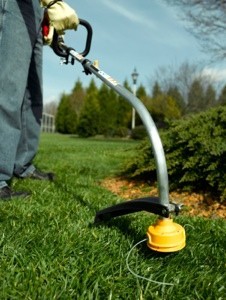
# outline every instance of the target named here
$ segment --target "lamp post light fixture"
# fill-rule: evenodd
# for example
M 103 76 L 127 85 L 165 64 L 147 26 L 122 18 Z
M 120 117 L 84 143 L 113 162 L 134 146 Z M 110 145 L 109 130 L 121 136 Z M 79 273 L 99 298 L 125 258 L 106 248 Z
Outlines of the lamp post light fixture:
M 134 96 L 136 96 L 137 88 L 137 80 L 139 75 L 135 67 L 134 70 L 132 74 L 131 73 L 133 84 L 133 92 Z M 135 113 L 136 113 L 134 108 L 132 108 L 132 116 L 131 129 L 133 130 L 135 127 Z

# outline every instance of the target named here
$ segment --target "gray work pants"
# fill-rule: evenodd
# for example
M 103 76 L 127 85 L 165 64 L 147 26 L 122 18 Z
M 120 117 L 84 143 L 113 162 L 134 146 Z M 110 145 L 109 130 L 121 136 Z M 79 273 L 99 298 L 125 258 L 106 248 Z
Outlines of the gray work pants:
M 42 41 L 41 30 L 42 10 L 40 7 L 39 0 L 0 0 L 0 188 L 6 185 L 6 181 L 12 178 L 13 174 L 24 177 L 28 174 L 33 172 L 34 168 L 32 161 L 37 151 L 40 131 L 40 127 L 42 112 Z

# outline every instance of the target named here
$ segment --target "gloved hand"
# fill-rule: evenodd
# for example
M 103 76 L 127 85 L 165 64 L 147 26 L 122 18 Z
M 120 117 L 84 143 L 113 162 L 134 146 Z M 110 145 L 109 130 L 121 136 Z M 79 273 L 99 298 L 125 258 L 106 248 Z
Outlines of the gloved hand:
M 43 31 L 43 38 L 44 44 L 46 44 L 50 45 L 52 42 L 54 30 L 55 29 L 59 35 L 60 35 L 64 34 L 64 30 L 70 29 L 74 29 L 76 30 L 79 23 L 79 21 L 78 17 L 76 13 L 71 7 L 61 0 L 41 0 L 40 2 L 42 6 L 46 8 L 46 10 L 44 16 L 42 27 Z

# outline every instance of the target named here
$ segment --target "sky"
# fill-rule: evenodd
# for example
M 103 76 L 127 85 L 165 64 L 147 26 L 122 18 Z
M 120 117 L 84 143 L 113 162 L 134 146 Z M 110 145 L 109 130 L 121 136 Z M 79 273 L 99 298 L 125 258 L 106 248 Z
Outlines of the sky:
M 200 43 L 185 29 L 185 25 L 179 16 L 180 11 L 168 6 L 163 0 L 70 0 L 66 0 L 67 3 L 76 10 L 79 18 L 87 20 L 91 25 L 93 29 L 93 36 L 91 49 L 87 58 L 92 61 L 99 60 L 99 68 L 122 84 L 126 79 L 132 86 L 132 81 L 131 74 L 135 67 L 139 74 L 137 84 L 145 86 L 148 93 L 151 93 L 152 80 L 155 73 L 160 67 L 172 65 L 179 66 L 184 62 L 197 63 L 204 60 L 208 60 L 208 56 L 201 51 Z M 62 93 L 70 93 L 76 81 L 80 79 L 84 87 L 88 86 L 91 79 L 94 78 L 97 84 L 101 84 L 100 80 L 93 75 L 85 75 L 81 66 L 77 61 L 74 65 L 64 65 L 60 64 L 60 58 L 55 55 L 50 47 L 44 46 L 44 64 L 43 68 L 44 90 L 44 104 L 54 101 L 58 101 Z M 65 43 L 79 52 L 83 51 L 86 33 L 82 26 L 79 26 L 77 31 L 72 30 L 66 31 L 65 38 Z M 219 76 L 226 81 L 226 67 L 219 64 L 214 65 L 207 62 L 206 68 L 206 72 Z

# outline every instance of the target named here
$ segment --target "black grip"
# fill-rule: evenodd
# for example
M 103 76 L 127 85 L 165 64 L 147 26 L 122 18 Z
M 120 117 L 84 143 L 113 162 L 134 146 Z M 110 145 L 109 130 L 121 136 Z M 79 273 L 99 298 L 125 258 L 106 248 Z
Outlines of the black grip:
M 85 48 L 83 52 L 79 53 L 84 57 L 87 56 L 89 54 L 91 46 L 92 38 L 93 31 L 91 26 L 87 21 L 83 19 L 79 19 L 79 24 L 86 28 L 87 33 L 86 42 Z
M 61 46 L 60 48 L 60 43 L 61 41 L 59 36 L 56 31 L 55 29 L 54 31 L 53 40 L 51 46 L 55 54 L 60 57 L 67 58 L 68 58 L 68 54 L 66 50 L 64 50 Z
M 79 54 L 82 55 L 84 57 L 88 55 L 91 47 L 92 37 L 93 31 L 91 26 L 87 21 L 83 19 L 79 19 L 79 25 L 84 26 L 87 32 L 85 47 L 85 49 Z M 64 49 L 60 46 L 60 42 L 62 42 L 61 37 L 57 34 L 56 30 L 54 30 L 54 34 L 52 44 L 51 46 L 55 54 L 61 57 L 67 58 L 68 56 L 67 48 L 69 49 L 73 49 L 70 47 L 64 47 Z

